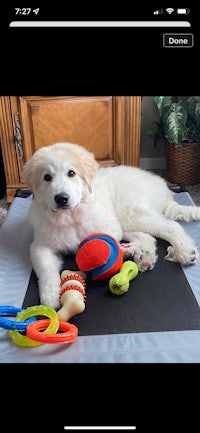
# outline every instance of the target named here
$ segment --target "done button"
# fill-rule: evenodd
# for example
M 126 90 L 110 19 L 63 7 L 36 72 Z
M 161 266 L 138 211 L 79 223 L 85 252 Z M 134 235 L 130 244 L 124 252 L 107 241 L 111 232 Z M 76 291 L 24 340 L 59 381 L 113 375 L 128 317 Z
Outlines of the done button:
M 163 46 L 169 48 L 171 47 L 176 48 L 180 47 L 182 48 L 193 47 L 193 34 L 188 34 L 184 33 L 178 34 L 165 33 L 163 36 Z

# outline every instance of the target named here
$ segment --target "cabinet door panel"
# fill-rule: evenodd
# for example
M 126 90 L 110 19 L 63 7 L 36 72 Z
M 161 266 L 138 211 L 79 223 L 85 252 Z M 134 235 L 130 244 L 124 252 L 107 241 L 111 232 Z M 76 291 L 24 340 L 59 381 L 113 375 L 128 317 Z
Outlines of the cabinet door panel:
M 66 141 L 79 144 L 84 146 L 94 153 L 97 159 L 102 160 L 107 160 L 112 159 L 113 147 L 112 108 L 112 96 L 104 97 L 84 97 L 80 98 L 76 97 L 59 97 L 55 98 L 31 97 L 20 97 L 19 99 L 22 128 L 26 153 L 26 160 L 33 154 L 33 152 L 41 147 L 58 142 Z

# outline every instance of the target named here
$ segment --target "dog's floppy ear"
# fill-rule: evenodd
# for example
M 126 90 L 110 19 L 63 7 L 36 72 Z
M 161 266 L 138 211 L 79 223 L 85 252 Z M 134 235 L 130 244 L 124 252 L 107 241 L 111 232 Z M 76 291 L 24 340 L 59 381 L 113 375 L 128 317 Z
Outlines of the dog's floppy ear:
M 31 167 L 31 160 L 27 162 L 26 162 L 23 169 L 23 178 L 26 185 L 31 189 L 32 189 L 33 183 L 33 173 Z
M 24 164 L 23 173 L 24 181 L 27 186 L 32 190 L 33 190 L 37 175 L 36 173 L 38 169 L 38 163 L 34 160 L 36 159 L 32 157 L 31 159 Z
M 25 185 L 26 184 L 32 191 L 34 187 L 39 181 L 41 171 L 43 166 L 46 161 L 46 160 L 45 156 L 47 152 L 46 148 L 41 148 L 36 151 L 35 152 L 32 156 L 24 165 L 23 173 Z
M 88 189 L 89 192 L 92 192 L 92 188 L 91 184 L 93 179 L 94 178 L 99 167 L 99 164 L 95 159 L 92 153 L 91 155 L 90 153 L 89 158 L 87 154 L 87 156 L 82 158 L 81 160 L 81 164 L 79 168 L 79 172 L 80 176 L 86 185 Z

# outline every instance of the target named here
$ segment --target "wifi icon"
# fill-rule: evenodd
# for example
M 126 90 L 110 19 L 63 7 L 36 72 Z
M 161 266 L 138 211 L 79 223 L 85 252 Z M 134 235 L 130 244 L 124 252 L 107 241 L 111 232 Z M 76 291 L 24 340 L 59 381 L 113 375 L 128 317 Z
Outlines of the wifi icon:
M 167 8 L 166 11 L 168 14 L 172 14 L 174 11 L 174 9 L 172 8 Z

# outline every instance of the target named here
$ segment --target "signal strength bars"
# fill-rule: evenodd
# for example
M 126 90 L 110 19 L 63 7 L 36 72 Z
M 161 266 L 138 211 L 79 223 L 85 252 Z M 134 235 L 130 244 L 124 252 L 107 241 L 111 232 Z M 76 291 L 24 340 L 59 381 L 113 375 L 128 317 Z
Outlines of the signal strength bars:
M 154 11 L 153 14 L 156 15 L 163 14 L 163 9 L 161 9 Z
M 176 9 L 176 12 L 175 9 L 171 8 L 166 8 L 165 11 L 170 15 L 174 12 L 175 12 L 180 15 L 185 15 L 183 14 L 188 15 L 190 12 L 191 11 L 187 8 L 180 8 Z M 152 13 L 155 15 L 160 15 L 164 14 L 164 9 L 162 8 L 157 10 L 156 10 Z
M 152 13 L 155 15 L 159 15 L 164 13 L 164 11 L 163 7 L 162 9 L 157 10 Z M 172 8 L 169 8 L 165 9 L 165 10 L 168 14 L 172 14 L 174 11 L 174 9 Z

